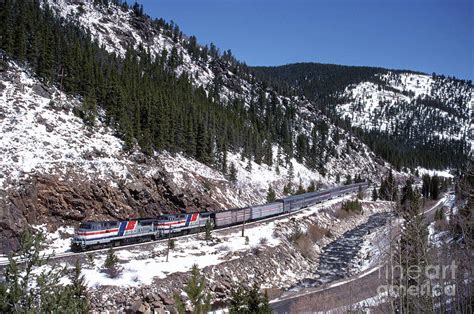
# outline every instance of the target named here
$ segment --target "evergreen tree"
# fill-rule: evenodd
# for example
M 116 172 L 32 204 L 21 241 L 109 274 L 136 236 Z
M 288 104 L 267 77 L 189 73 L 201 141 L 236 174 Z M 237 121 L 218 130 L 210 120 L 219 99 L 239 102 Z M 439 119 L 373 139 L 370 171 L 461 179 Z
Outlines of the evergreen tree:
M 430 191 L 430 195 L 431 199 L 436 200 L 439 198 L 440 188 L 440 181 L 438 176 L 436 175 L 434 175 L 431 179 Z
M 291 184 L 293 182 L 294 176 L 294 169 L 292 161 L 291 163 L 290 161 L 289 165 L 287 177 L 288 182 Z
M 9 257 L 9 262 L 4 271 L 4 281 L 0 283 L 0 311 L 3 313 L 49 313 L 53 312 L 64 313 L 68 312 L 79 313 L 86 313 L 90 310 L 87 291 L 82 277 L 80 273 L 80 266 L 76 265 L 70 284 L 65 285 L 61 283 L 61 278 L 65 276 L 67 270 L 54 264 L 48 269 L 40 269 L 49 262 L 50 256 L 46 256 L 41 253 L 44 237 L 41 233 L 37 234 L 32 234 L 28 230 L 22 233 L 20 240 L 20 248 L 16 255 L 11 254 Z
M 311 180 L 310 184 L 307 189 L 307 192 L 315 192 L 316 189 L 314 180 Z
M 421 291 L 422 287 L 427 281 L 425 268 L 429 265 L 428 255 L 428 230 L 424 215 L 421 206 L 421 196 L 416 192 L 406 194 L 405 204 L 401 213 L 403 220 L 403 226 L 401 230 L 400 246 L 393 258 L 393 264 L 402 268 L 399 269 L 407 270 L 411 267 L 417 267 L 418 271 L 416 276 L 407 276 L 406 272 L 404 277 L 396 278 L 396 285 L 403 285 L 406 287 L 417 287 L 417 291 Z M 397 307 L 401 308 L 408 312 L 418 312 L 423 311 L 432 306 L 431 298 L 428 294 L 418 295 L 414 295 L 407 293 L 400 295 Z
M 73 304 L 72 308 L 77 309 L 73 312 L 78 313 L 89 313 L 90 309 L 89 296 L 86 285 L 84 276 L 81 273 L 82 269 L 79 260 L 77 260 L 75 266 L 71 275 L 70 276 L 71 285 L 66 286 L 66 296 L 69 302 Z
M 249 288 L 245 288 L 241 285 L 235 289 L 233 289 L 231 294 L 230 299 L 229 313 L 234 314 L 249 314 L 253 313 L 268 314 L 273 312 L 269 304 L 268 296 L 266 292 L 262 294 L 257 284 L 256 283 Z
M 114 251 L 112 248 L 109 248 L 108 252 L 107 250 L 107 255 L 103 265 L 105 273 L 106 272 L 110 278 L 115 278 L 119 276 L 121 272 L 121 270 L 118 265 L 119 260 Z
M 298 188 L 296 192 L 297 195 L 306 193 L 306 192 L 302 184 L 302 180 L 300 178 Z
M 401 197 L 400 201 L 402 206 L 402 208 L 408 205 L 406 204 L 410 202 L 414 199 L 414 194 L 415 192 L 412 186 L 413 184 L 413 179 L 409 178 L 411 179 L 407 179 L 405 185 L 402 189 Z
M 374 186 L 372 193 L 372 201 L 376 201 L 378 199 L 378 195 L 377 190 Z
M 234 163 L 232 162 L 230 165 L 229 176 L 229 180 L 233 183 L 235 183 L 237 180 L 237 170 Z
M 267 196 L 267 203 L 271 203 L 271 202 L 275 201 L 276 197 L 276 194 L 274 190 L 270 184 L 268 189 Z
M 205 228 L 205 238 L 206 242 L 211 241 L 212 239 L 212 235 L 211 233 L 213 228 L 210 220 L 209 219 L 206 223 Z
M 229 313 L 232 314 L 236 314 L 245 313 L 243 312 L 247 310 L 247 294 L 246 290 L 242 286 L 238 286 L 237 288 L 232 290 L 229 303 Z
M 424 174 L 422 177 L 422 187 L 421 191 L 422 195 L 424 198 L 428 198 L 430 193 L 431 185 L 431 178 L 428 174 Z
M 210 309 L 210 295 L 206 293 L 206 282 L 205 277 L 201 275 L 198 267 L 195 263 L 192 268 L 191 272 L 191 276 L 183 290 L 187 293 L 187 297 L 188 296 L 193 308 L 192 313 L 198 314 L 202 314 L 207 313 Z M 181 310 L 185 308 L 185 307 L 178 294 L 175 294 L 175 300 L 177 304 L 177 308 L 182 314 Z
M 351 174 L 347 174 L 344 182 L 344 185 L 348 185 L 352 184 L 352 179 L 350 175 Z
M 251 156 L 249 156 L 248 161 L 246 168 L 246 169 L 248 172 L 252 172 L 252 160 Z
M 385 200 L 392 201 L 396 199 L 397 189 L 394 177 L 393 178 L 393 173 L 390 169 L 390 171 L 387 177 L 382 179 L 382 180 L 379 191 L 379 195 L 380 199 Z
M 82 104 L 82 117 L 84 121 L 87 125 L 93 126 L 94 125 L 97 114 L 97 103 L 95 94 L 92 88 L 90 90 L 87 94 Z
M 289 195 L 293 193 L 292 185 L 289 181 L 284 187 L 283 192 L 284 195 Z

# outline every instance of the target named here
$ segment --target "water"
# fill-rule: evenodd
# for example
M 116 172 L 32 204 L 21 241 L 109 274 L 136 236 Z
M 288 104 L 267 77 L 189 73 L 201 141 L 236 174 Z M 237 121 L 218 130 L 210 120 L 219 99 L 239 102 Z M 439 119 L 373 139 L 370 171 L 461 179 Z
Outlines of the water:
M 350 274 L 350 268 L 354 260 L 361 248 L 363 243 L 363 237 L 378 228 L 386 224 L 388 217 L 387 213 L 378 213 L 369 217 L 368 221 L 346 232 L 338 239 L 325 246 L 320 256 L 320 262 L 319 266 L 315 271 L 313 277 L 304 279 L 299 283 L 292 287 L 290 290 L 296 291 L 302 288 L 317 287 L 326 283 L 331 282 L 348 277 Z

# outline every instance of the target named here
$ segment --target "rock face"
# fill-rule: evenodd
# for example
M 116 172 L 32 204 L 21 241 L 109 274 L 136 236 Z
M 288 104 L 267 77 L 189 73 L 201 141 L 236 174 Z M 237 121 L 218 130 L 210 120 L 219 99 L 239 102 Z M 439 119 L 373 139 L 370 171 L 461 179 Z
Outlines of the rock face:
M 0 242 L 0 251 L 5 253 L 16 248 L 18 243 L 16 239 L 21 231 L 25 226 L 35 224 L 45 224 L 51 229 L 66 225 L 77 225 L 80 221 L 89 220 L 117 220 L 130 218 L 155 217 L 161 214 L 184 211 L 193 211 L 206 209 L 211 211 L 222 208 L 222 199 L 213 199 L 205 192 L 188 186 L 184 189 L 172 184 L 166 173 L 158 171 L 150 178 L 144 177 L 137 173 L 134 182 L 119 182 L 116 187 L 106 181 L 82 179 L 77 175 L 66 180 L 56 176 L 37 175 L 22 181 L 17 189 L 10 190 L 4 197 L 0 198 L 0 237 L 7 240 Z

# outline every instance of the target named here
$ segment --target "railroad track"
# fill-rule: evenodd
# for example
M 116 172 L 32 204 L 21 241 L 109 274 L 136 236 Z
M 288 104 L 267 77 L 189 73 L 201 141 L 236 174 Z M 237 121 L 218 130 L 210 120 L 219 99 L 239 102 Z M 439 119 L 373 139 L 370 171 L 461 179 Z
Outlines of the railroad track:
M 354 195 L 358 192 L 350 192 L 348 193 L 336 198 L 327 200 L 313 206 L 304 208 L 291 212 L 251 222 L 245 222 L 245 228 L 256 226 L 260 224 L 282 219 L 305 211 L 316 206 L 322 207 L 329 201 L 337 199 L 344 200 L 350 195 Z M 55 253 L 48 258 L 51 260 L 56 260 L 67 259 L 73 257 L 81 257 L 91 253 L 105 252 L 109 250 L 110 247 L 80 252 L 74 252 L 70 251 L 61 253 Z M 167 242 L 168 238 L 161 239 L 118 246 L 119 247 L 111 247 L 116 251 L 127 249 Z M 219 232 L 242 229 L 242 224 L 239 224 L 231 226 L 215 229 L 213 229 L 213 232 Z M 174 239 L 182 239 L 193 238 L 200 233 L 191 233 L 193 234 L 182 235 L 171 237 Z M 4 261 L 0 261 L 0 268 L 9 264 L 8 260 Z M 22 261 L 17 259 L 17 263 Z M 48 254 L 44 255 L 48 257 Z

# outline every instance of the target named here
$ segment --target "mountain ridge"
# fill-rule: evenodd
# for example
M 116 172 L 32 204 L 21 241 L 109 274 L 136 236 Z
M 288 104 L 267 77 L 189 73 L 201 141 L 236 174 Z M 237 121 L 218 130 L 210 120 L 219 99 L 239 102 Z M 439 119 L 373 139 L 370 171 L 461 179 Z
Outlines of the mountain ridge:
M 0 127 L 7 136 L 0 142 L 4 153 L 0 155 L 0 167 L 5 176 L 0 182 L 5 190 L 0 199 L 6 209 L 0 217 L 2 238 L 8 239 L 0 249 L 4 251 L 15 247 L 20 230 L 33 223 L 44 223 L 53 229 L 61 225 L 74 225 L 85 219 L 121 219 L 201 209 L 216 210 L 265 202 L 270 185 L 276 192 L 277 197 L 303 189 L 337 185 L 357 179 L 378 182 L 392 167 L 361 141 L 353 130 L 344 128 L 312 100 L 300 95 L 285 95 L 255 77 L 228 52 L 220 53 L 217 48 L 198 45 L 195 38 L 183 35 L 177 26 L 151 19 L 118 1 L 49 0 L 39 9 L 26 2 L 16 2 L 28 14 L 19 17 L 11 6 L 3 11 L 7 36 L 2 38 L 3 81 L 9 83 L 0 88 L 2 94 Z M 32 132 L 21 131 L 17 122 L 29 114 L 33 116 L 24 125 Z M 65 145 L 53 145 L 41 137 L 49 137 Z M 108 163 L 106 171 L 98 165 L 102 159 Z M 12 36 L 10 27 L 25 36 Z M 36 50 L 46 50 L 46 54 L 38 56 Z M 397 176 L 404 177 L 408 174 L 394 171 Z

